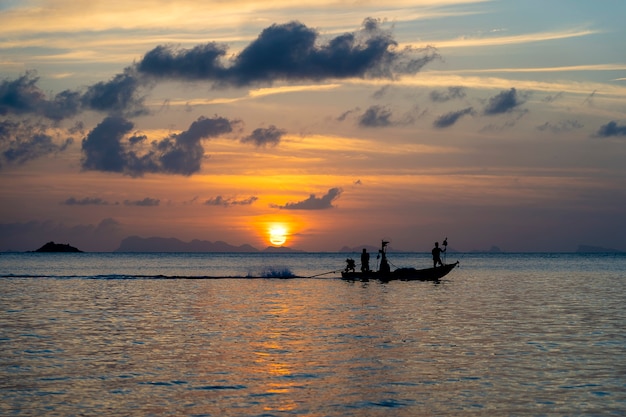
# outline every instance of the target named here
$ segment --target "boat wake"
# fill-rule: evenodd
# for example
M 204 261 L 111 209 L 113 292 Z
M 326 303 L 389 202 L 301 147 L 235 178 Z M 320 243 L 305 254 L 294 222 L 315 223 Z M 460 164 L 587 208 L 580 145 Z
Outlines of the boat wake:
M 257 273 L 253 272 L 249 272 L 246 278 L 284 278 L 282 279 L 289 278 L 297 278 L 298 276 L 293 273 L 289 268 L 285 267 L 268 267 Z
M 44 275 L 20 274 L 0 274 L 0 279 L 75 279 L 98 280 L 153 280 L 168 279 L 172 280 L 179 279 L 202 279 L 207 280 L 230 279 L 279 279 L 300 278 L 287 268 L 279 269 L 270 268 L 257 273 L 250 272 L 246 275 L 234 276 L 183 275 L 145 275 L 123 274 L 87 275 L 52 275 L 48 274 Z

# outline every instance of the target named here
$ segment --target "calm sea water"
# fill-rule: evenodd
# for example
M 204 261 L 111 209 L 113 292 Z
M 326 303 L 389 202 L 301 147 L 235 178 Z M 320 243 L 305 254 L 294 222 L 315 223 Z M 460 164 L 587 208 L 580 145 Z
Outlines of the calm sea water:
M 547 415 L 626 415 L 626 255 L 568 254 L 448 254 L 448 261 L 460 260 L 460 266 L 439 283 L 416 282 L 364 283 L 342 282 L 333 271 L 343 268 L 346 254 L 18 254 L 0 254 L 0 415 L 14 416 L 290 416 Z M 427 254 L 390 254 L 395 266 L 430 266 Z M 234 277 L 299 275 L 296 279 L 247 279 Z M 220 279 L 183 279 L 179 278 L 228 277 Z

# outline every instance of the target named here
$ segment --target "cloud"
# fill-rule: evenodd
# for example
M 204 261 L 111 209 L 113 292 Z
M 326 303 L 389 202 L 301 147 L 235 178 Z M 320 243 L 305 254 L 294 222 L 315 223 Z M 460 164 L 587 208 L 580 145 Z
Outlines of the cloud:
M 597 92 L 597 90 L 595 90 L 587 96 L 583 102 L 583 105 L 587 105 L 591 107 L 593 107 L 594 103 L 594 98 Z
M 626 125 L 620 125 L 615 121 L 610 121 L 610 122 L 600 127 L 596 135 L 600 137 L 621 136 L 626 136 Z
M 378 19 L 367 18 L 359 30 L 342 34 L 323 43 L 318 32 L 297 21 L 281 24 L 274 24 L 266 28 L 238 54 L 229 57 L 227 45 L 209 42 L 186 50 L 166 45 L 159 45 L 145 54 L 140 61 L 129 66 L 107 81 L 101 81 L 87 87 L 82 91 L 65 90 L 50 98 L 37 86 L 39 79 L 32 70 L 13 80 L 3 80 L 0 84 L 0 115 L 13 114 L 35 114 L 56 121 L 67 119 L 87 110 L 102 112 L 112 116 L 131 118 L 149 113 L 142 90 L 154 87 L 155 81 L 161 78 L 192 81 L 204 80 L 222 87 L 251 85 L 260 83 L 271 84 L 276 81 L 291 81 L 357 78 L 380 78 L 393 79 L 402 74 L 415 74 L 425 65 L 439 57 L 437 51 L 430 47 L 422 49 L 407 47 L 400 49 L 391 32 L 382 28 Z
M 139 89 L 144 82 L 137 75 L 133 68 L 128 67 L 121 73 L 116 75 L 110 80 L 106 82 L 100 82 L 88 87 L 86 91 L 81 98 L 83 105 L 90 109 L 116 115 L 122 115 L 127 117 L 131 117 L 148 114 L 148 110 L 144 105 L 144 97 L 139 95 Z
M 144 105 L 144 97 L 139 95 L 140 89 L 146 82 L 130 67 L 106 82 L 99 82 L 90 86 L 83 92 L 79 91 L 65 90 L 50 98 L 38 87 L 39 78 L 33 71 L 29 71 L 13 80 L 3 80 L 0 84 L 0 115 L 34 115 L 44 117 L 56 122 L 73 117 L 86 110 L 91 110 L 130 117 L 147 114 L 148 110 Z
M 505 113 L 509 112 L 524 103 L 524 99 L 519 96 L 515 88 L 511 88 L 510 90 L 503 91 L 497 95 L 490 98 L 487 105 L 484 110 L 484 115 L 493 115 Z
M 111 116 L 106 118 L 93 129 L 82 142 L 82 149 L 83 153 L 82 168 L 86 170 L 91 170 L 109 172 L 125 172 L 129 170 L 130 163 L 128 159 L 136 155 L 134 153 L 128 154 L 122 143 L 124 136 L 130 132 L 134 127 L 133 123 L 120 116 Z
M 73 197 L 70 197 L 61 203 L 61 204 L 70 206 L 75 205 L 83 206 L 86 205 L 107 205 L 110 204 L 106 201 L 102 199 L 97 197 L 95 198 L 91 198 L 87 197 L 79 200 Z
M 151 207 L 155 206 L 159 206 L 161 200 L 147 197 L 142 200 L 125 200 L 123 205 L 130 206 Z
M 227 69 L 223 67 L 220 61 L 227 53 L 227 46 L 218 44 L 214 42 L 210 42 L 205 44 L 195 46 L 191 49 L 176 49 L 172 46 L 160 45 L 146 53 L 142 59 L 137 65 L 138 71 L 144 74 L 159 77 L 176 79 L 197 80 L 218 80 L 226 76 Z
M 456 99 L 463 99 L 466 95 L 465 88 L 461 87 L 448 87 L 447 91 L 443 91 L 435 90 L 430 93 L 430 99 L 434 102 L 445 102 Z
M 387 95 L 391 87 L 391 85 L 385 85 L 376 91 L 372 94 L 372 98 L 378 100 L 382 99 L 385 95 Z
M 136 67 L 140 73 L 154 77 L 188 80 L 209 80 L 220 86 L 246 86 L 257 83 L 271 83 L 280 80 L 294 81 L 351 78 L 393 78 L 401 74 L 413 74 L 439 56 L 434 48 L 418 49 L 409 48 L 399 49 L 391 33 L 381 28 L 378 20 L 367 18 L 359 31 L 339 35 L 324 43 L 319 42 L 319 32 L 297 21 L 281 24 L 274 24 L 264 29 L 259 36 L 228 62 L 224 62 L 228 50 L 226 46 L 211 42 L 188 49 L 178 49 L 171 46 L 161 45 L 146 53 Z
M 58 121 L 75 115 L 81 110 L 80 93 L 74 91 L 66 90 L 56 95 L 53 99 L 49 100 L 46 95 L 37 85 L 39 79 L 32 70 L 25 73 L 14 80 L 3 80 L 0 84 L 0 115 L 19 114 L 32 114 L 45 117 L 51 120 Z
M 272 205 L 272 207 L 290 210 L 320 210 L 333 208 L 332 202 L 338 198 L 342 192 L 342 188 L 331 188 L 325 195 L 319 198 L 312 194 L 306 199 L 299 202 L 292 203 L 288 203 L 283 206 L 276 205 Z
M 542 101 L 547 103 L 551 103 L 557 101 L 555 100 L 561 99 L 564 95 L 564 93 L 562 92 L 558 92 L 557 94 L 551 95 L 546 96 Z
M 205 205 L 213 206 L 217 206 L 228 207 L 235 205 L 250 205 L 257 201 L 259 197 L 253 196 L 248 197 L 250 198 L 236 200 L 235 198 L 224 198 L 220 195 L 217 196 L 205 201 Z
M 57 135 L 53 136 L 45 124 L 34 124 L 26 120 L 22 122 L 8 120 L 0 121 L 0 167 L 5 163 L 20 165 L 34 159 L 64 151 L 73 143 L 73 138 L 68 138 L 62 139 L 60 144 L 54 143 L 58 139 Z
M 464 109 L 447 113 L 438 117 L 433 123 L 434 127 L 439 128 L 445 128 L 451 126 L 457 122 L 462 116 L 469 114 L 473 114 L 474 112 L 473 107 L 469 107 Z
M 547 122 L 542 125 L 536 127 L 537 130 L 542 131 L 548 131 L 554 133 L 558 133 L 571 131 L 577 129 L 583 128 L 585 126 L 576 120 L 565 120 L 557 123 Z
M 239 122 L 216 116 L 212 118 L 200 117 L 189 126 L 188 130 L 178 133 L 172 134 L 160 141 L 153 141 L 147 150 L 142 146 L 145 141 L 146 137 L 142 135 L 134 135 L 126 138 L 134 127 L 133 123 L 120 116 L 109 116 L 93 129 L 82 142 L 82 148 L 84 156 L 82 163 L 83 169 L 110 172 L 117 172 L 133 176 L 141 176 L 146 173 L 157 173 L 176 174 L 189 176 L 200 170 L 204 152 L 201 140 L 221 135 L 232 131 L 233 125 Z
M 379 105 L 375 105 L 368 108 L 359 118 L 358 124 L 363 127 L 384 127 L 389 126 L 393 124 L 391 120 L 392 112 L 387 108 Z
M 335 119 L 338 121 L 345 121 L 351 114 L 355 112 L 360 111 L 360 109 L 361 108 L 357 107 L 356 108 L 346 111 L 340 115 Z
M 232 131 L 233 122 L 225 118 L 215 116 L 214 118 L 209 118 L 201 117 L 192 123 L 187 131 L 172 135 L 154 146 L 155 150 L 155 155 L 162 172 L 174 174 L 190 175 L 200 170 L 204 151 L 200 140 L 218 136 Z
M 253 131 L 252 134 L 241 139 L 241 143 L 252 143 L 258 147 L 263 147 L 267 145 L 276 146 L 281 140 L 282 136 L 286 134 L 286 130 L 280 129 L 273 125 L 271 125 L 267 128 L 258 128 Z

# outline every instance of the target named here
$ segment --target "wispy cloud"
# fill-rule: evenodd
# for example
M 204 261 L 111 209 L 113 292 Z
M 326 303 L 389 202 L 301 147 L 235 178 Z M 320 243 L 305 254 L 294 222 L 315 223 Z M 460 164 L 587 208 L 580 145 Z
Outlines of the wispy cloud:
M 345 24 L 345 15 L 362 15 L 374 12 L 381 13 L 396 9 L 403 10 L 398 15 L 399 19 L 431 18 L 435 16 L 446 16 L 463 14 L 468 12 L 451 10 L 449 6 L 481 3 L 489 0 L 387 0 L 383 7 L 375 2 L 363 2 L 356 11 L 352 2 L 342 2 L 334 0 L 305 0 L 295 3 L 290 0 L 280 0 L 262 1 L 257 0 L 209 1 L 180 0 L 173 4 L 159 0 L 142 0 L 130 2 L 113 2 L 105 0 L 92 0 L 77 7 L 75 2 L 68 0 L 32 0 L 28 2 L 15 2 L 14 7 L 7 7 L 0 16 L 0 33 L 10 34 L 23 33 L 31 33 L 34 27 L 41 33 L 77 31 L 144 30 L 165 28 L 186 32 L 192 27 L 202 30 L 210 29 L 220 31 L 226 28 L 252 26 L 267 23 L 266 19 L 260 18 L 270 13 L 274 16 L 283 16 L 286 20 L 297 14 L 305 13 L 328 25 Z M 332 11 L 340 12 L 341 20 L 334 19 Z
M 337 83 L 330 84 L 308 85 L 279 86 L 267 88 L 251 89 L 248 94 L 248 96 L 254 98 L 266 96 L 270 95 L 283 94 L 302 92 L 307 92 L 326 91 L 339 88 L 342 85 Z
M 76 206 L 99 205 L 108 205 L 109 203 L 105 200 L 99 197 L 87 197 L 80 199 L 74 197 L 70 197 L 60 204 L 71 206 L 77 205 Z
M 626 96 L 626 87 L 612 85 L 608 89 L 606 84 L 590 81 L 559 80 L 553 81 L 545 81 L 511 78 L 468 76 L 462 75 L 462 70 L 453 72 L 428 70 L 422 72 L 417 76 L 405 76 L 396 82 L 397 87 L 402 85 L 411 86 L 418 86 L 430 88 L 446 88 L 451 85 L 477 89 L 500 89 L 509 88 L 514 84 L 519 90 L 532 91 L 541 91 L 555 93 L 559 92 L 586 95 L 595 90 L 601 91 L 604 96 L 621 97 Z M 371 80 L 349 80 L 348 83 L 366 83 L 374 85 L 383 85 L 383 81 Z
M 551 32 L 540 32 L 506 36 L 482 37 L 465 37 L 447 40 L 432 40 L 429 43 L 441 49 L 450 48 L 458 48 L 477 47 L 494 46 L 540 42 L 580 37 L 594 35 L 600 33 L 600 31 L 585 29 L 581 30 L 575 29 L 570 30 Z
M 591 71 L 619 71 L 626 70 L 626 64 L 596 64 L 592 65 L 561 66 L 551 67 L 529 67 L 507 68 L 494 68 L 472 69 L 458 69 L 453 72 L 458 73 L 537 73 L 564 72 Z
M 226 198 L 220 195 L 215 196 L 217 197 L 212 197 L 204 202 L 204 205 L 213 206 L 217 206 L 226 207 L 235 206 L 252 205 L 258 200 L 258 196 L 251 196 L 247 198 L 243 199 L 231 198 Z
M 272 95 L 289 94 L 303 92 L 321 92 L 328 91 L 340 88 L 343 84 L 333 83 L 332 84 L 306 85 L 275 86 L 273 87 L 250 89 L 247 94 L 237 97 L 220 97 L 207 99 L 203 98 L 197 98 L 185 100 L 177 99 L 168 100 L 168 105 L 172 106 L 176 106 L 224 104 L 230 104 L 242 101 L 255 99 Z M 147 101 L 147 105 L 159 105 L 163 102 L 151 101 Z
M 141 200 L 125 200 L 124 203 L 127 206 L 151 207 L 152 207 L 160 205 L 160 201 L 161 200 L 153 198 L 147 197 Z
M 469 107 L 464 109 L 447 113 L 438 117 L 433 123 L 434 127 L 439 128 L 444 128 L 449 127 L 455 124 L 459 119 L 465 115 L 471 114 L 475 113 L 472 107 Z

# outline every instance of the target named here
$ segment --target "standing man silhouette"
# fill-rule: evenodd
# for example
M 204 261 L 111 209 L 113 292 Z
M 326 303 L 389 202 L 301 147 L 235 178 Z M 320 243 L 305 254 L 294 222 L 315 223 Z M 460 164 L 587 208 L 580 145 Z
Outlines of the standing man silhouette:
M 370 257 L 369 252 L 368 254 L 365 248 L 364 248 L 361 254 L 361 271 L 364 272 L 369 272 L 369 263 Z
M 435 242 L 435 246 L 432 250 L 431 252 L 433 257 L 433 263 L 434 263 L 433 267 L 436 268 L 438 264 L 442 267 L 444 265 L 441 259 L 441 253 L 445 252 L 447 248 L 442 250 L 439 246 L 439 242 Z

